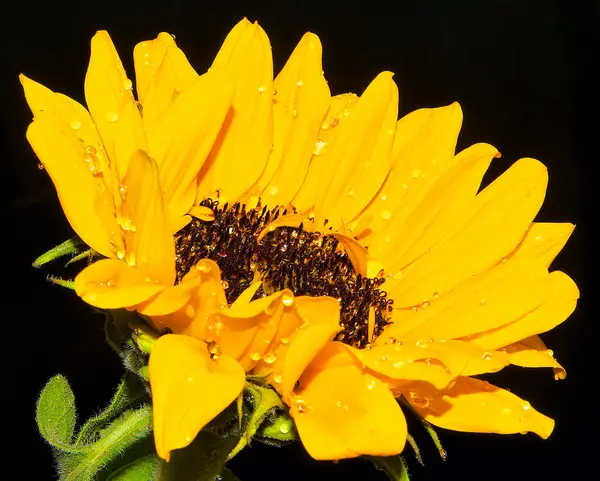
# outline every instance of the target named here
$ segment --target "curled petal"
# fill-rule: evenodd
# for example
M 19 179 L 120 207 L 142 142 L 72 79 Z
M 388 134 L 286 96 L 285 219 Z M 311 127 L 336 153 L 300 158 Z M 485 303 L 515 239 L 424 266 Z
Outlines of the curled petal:
M 75 279 L 75 289 L 77 294 L 86 302 L 98 308 L 113 309 L 128 307 L 132 307 L 147 300 L 164 289 L 162 285 L 151 282 L 146 282 L 142 273 L 119 260 L 113 259 L 103 259 L 92 264 L 83 270 Z
M 226 356 L 214 357 L 209 354 L 206 343 L 188 336 L 168 334 L 161 337 L 155 342 L 149 361 L 149 373 L 152 392 L 154 437 L 158 455 L 168 461 L 172 450 L 183 448 L 189 445 L 201 429 L 229 405 L 242 391 L 245 381 L 245 373 L 241 366 L 234 360 Z
M 302 296 L 294 299 L 294 303 L 286 309 L 282 315 L 278 334 L 273 342 L 274 356 L 262 360 L 254 369 L 257 374 L 270 375 L 269 380 L 281 393 L 284 401 L 289 403 L 289 398 L 298 379 L 317 354 L 329 343 L 340 329 L 340 305 L 335 299 L 328 297 L 314 297 Z
M 300 380 L 300 386 L 296 394 L 290 399 L 290 413 L 294 418 L 302 443 L 310 455 L 317 460 L 327 460 L 356 457 L 362 455 L 391 456 L 399 453 L 403 450 L 407 434 L 406 420 L 394 397 L 386 385 L 357 366 L 351 365 L 327 369 L 306 374 Z
M 500 351 L 506 353 L 510 360 L 511 364 L 523 367 L 528 367 L 532 368 L 541 367 L 551 367 L 554 372 L 555 380 L 566 379 L 566 371 L 555 358 L 552 350 L 548 349 L 539 336 L 532 336 L 519 342 L 503 347 Z
M 425 419 L 436 426 L 457 431 L 507 434 L 533 432 L 546 439 L 552 432 L 554 425 L 553 420 L 535 410 L 528 402 L 509 392 L 492 385 L 486 382 L 467 377 L 459 377 L 454 385 L 433 398 L 425 398 L 415 402 L 415 396 L 408 396 L 408 400 L 417 412 Z

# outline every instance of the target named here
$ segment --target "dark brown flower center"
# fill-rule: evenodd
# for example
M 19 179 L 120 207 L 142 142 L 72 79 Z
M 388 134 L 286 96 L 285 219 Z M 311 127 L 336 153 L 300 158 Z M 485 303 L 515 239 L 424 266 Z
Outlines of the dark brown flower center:
M 280 216 L 290 213 L 284 209 L 261 207 L 249 210 L 242 204 L 219 206 L 218 202 L 206 200 L 200 204 L 212 209 L 216 220 L 209 222 L 194 219 L 176 235 L 176 251 L 177 283 L 199 260 L 207 258 L 216 262 L 219 267 L 228 302 L 232 303 L 253 281 L 256 272 L 264 282 L 254 297 L 258 298 L 288 288 L 297 296 L 329 296 L 337 299 L 341 307 L 341 323 L 343 327 L 336 339 L 359 348 L 365 347 L 368 343 L 368 320 L 370 307 L 374 308 L 375 316 L 374 337 L 378 336 L 388 321 L 392 300 L 388 300 L 386 292 L 378 288 L 385 280 L 378 278 L 367 278 L 356 273 L 350 259 L 339 246 L 339 241 L 332 236 L 304 230 L 302 224 L 298 227 L 280 227 L 266 234 L 259 242 L 257 237 L 268 225 Z

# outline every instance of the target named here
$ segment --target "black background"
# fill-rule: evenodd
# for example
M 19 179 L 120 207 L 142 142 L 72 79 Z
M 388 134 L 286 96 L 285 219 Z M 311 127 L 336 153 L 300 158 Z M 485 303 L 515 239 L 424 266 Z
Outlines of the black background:
M 488 181 L 520 157 L 529 156 L 542 160 L 549 168 L 550 180 L 547 198 L 537 220 L 574 222 L 579 225 L 568 245 L 552 267 L 568 272 L 580 286 L 583 299 L 571 319 L 544 337 L 568 371 L 568 379 L 556 384 L 550 371 L 508 369 L 494 378 L 558 421 L 554 434 L 545 442 L 533 435 L 497 436 L 440 432 L 449 456 L 444 464 L 424 435 L 417 434 L 427 466 L 418 467 L 411 453 L 406 454 L 415 480 L 475 480 L 584 479 L 595 469 L 598 400 L 594 393 L 596 351 L 594 347 L 591 281 L 586 283 L 591 264 L 592 219 L 586 208 L 595 198 L 590 181 L 599 155 L 590 147 L 597 134 L 598 121 L 591 104 L 596 96 L 586 89 L 592 84 L 594 28 L 598 28 L 598 3 L 546 1 L 394 1 L 391 9 L 385 2 L 334 1 L 242 2 L 164 1 L 38 2 L 23 0 L 2 5 L 2 80 L 0 224 L 2 229 L 3 369 L 4 441 L 11 449 L 4 452 L 0 479 L 54 479 L 51 457 L 33 422 L 36 395 L 49 377 L 60 372 L 67 376 L 75 390 L 81 420 L 106 404 L 121 374 L 120 364 L 103 340 L 102 319 L 72 293 L 46 283 L 44 273 L 29 266 L 39 254 L 73 235 L 63 216 L 53 188 L 24 138 L 31 117 L 16 76 L 20 72 L 83 103 L 83 80 L 89 56 L 89 40 L 97 29 L 108 29 L 131 77 L 133 45 L 164 30 L 176 35 L 178 44 L 199 72 L 208 67 L 229 29 L 244 16 L 259 21 L 270 37 L 277 72 L 305 30 L 319 34 L 324 47 L 324 68 L 332 93 L 361 92 L 380 70 L 392 70 L 399 86 L 401 115 L 420 107 L 432 107 L 460 101 L 465 116 L 459 149 L 482 140 L 498 147 L 504 156 L 493 164 Z M 366 462 L 314 463 L 299 445 L 276 450 L 255 444 L 230 465 L 243 480 L 386 479 Z

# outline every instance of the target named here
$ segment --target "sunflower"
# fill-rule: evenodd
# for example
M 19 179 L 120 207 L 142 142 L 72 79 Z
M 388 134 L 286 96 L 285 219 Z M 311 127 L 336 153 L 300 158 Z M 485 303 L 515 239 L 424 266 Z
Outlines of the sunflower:
M 305 449 L 316 459 L 337 459 L 365 455 L 389 456 L 403 451 L 408 431 L 399 398 L 432 425 L 460 431 L 506 433 L 533 432 L 547 438 L 554 422 L 514 394 L 472 376 L 498 371 L 509 364 L 553 368 L 558 379 L 566 373 L 537 335 L 564 321 L 574 309 L 579 293 L 571 278 L 548 268 L 573 231 L 573 224 L 533 222 L 544 198 L 548 172 L 538 160 L 523 158 L 481 191 L 482 176 L 499 151 L 485 143 L 454 153 L 463 115 L 459 105 L 418 110 L 398 119 L 398 90 L 389 71 L 378 75 L 360 97 L 353 94 L 331 96 L 321 66 L 321 46 L 317 35 L 306 33 L 274 81 L 269 39 L 259 25 L 243 20 L 231 30 L 208 72 L 199 76 L 167 33 L 134 47 L 137 99 L 108 33 L 95 34 L 85 84 L 86 107 L 21 75 L 26 97 L 35 117 L 26 136 L 55 185 L 64 213 L 81 239 L 104 258 L 89 265 L 75 279 L 76 293 L 96 308 L 135 310 L 163 334 L 153 346 L 149 364 L 157 453 L 168 461 L 171 451 L 189 445 L 200 430 L 241 394 L 247 373 L 264 376 L 289 407 Z

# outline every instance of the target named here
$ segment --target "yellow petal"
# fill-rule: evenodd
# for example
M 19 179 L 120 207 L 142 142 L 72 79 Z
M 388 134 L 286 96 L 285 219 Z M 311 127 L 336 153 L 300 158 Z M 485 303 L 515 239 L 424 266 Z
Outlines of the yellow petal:
M 147 129 L 153 127 L 156 121 L 161 119 L 163 115 L 176 99 L 180 93 L 187 89 L 199 76 L 188 62 L 184 54 L 176 45 L 173 38 L 170 34 L 163 32 L 154 40 L 140 43 L 134 49 L 134 60 L 136 75 L 136 83 L 138 99 L 143 104 L 143 122 Z
M 514 259 L 498 266 L 464 283 L 454 290 L 440 296 L 432 295 L 419 306 L 412 309 L 394 311 L 394 323 L 386 329 L 386 335 L 407 341 L 417 341 L 421 339 L 454 339 L 479 333 L 509 324 L 542 305 L 548 294 L 550 278 L 545 268 L 538 262 L 527 259 Z
M 416 403 L 409 400 L 414 408 L 424 419 L 437 426 L 458 431 L 506 434 L 534 432 L 544 438 L 548 437 L 554 428 L 554 421 L 533 409 L 528 402 L 509 392 L 485 382 L 466 377 L 459 377 L 454 385 L 438 395 L 424 403 Z
M 562 272 L 556 271 L 549 274 L 548 279 L 549 286 L 547 295 L 543 302 L 538 308 L 509 323 L 488 331 L 469 337 L 468 340 L 478 346 L 488 350 L 497 349 L 533 335 L 549 331 L 567 319 L 576 307 L 579 296 L 579 290 L 571 278 Z
M 129 266 L 125 262 L 114 259 L 103 259 L 92 264 L 83 270 L 75 279 L 75 289 L 77 294 L 86 302 L 98 308 L 113 309 L 135 306 L 140 303 L 145 301 L 162 290 L 164 286 L 150 282 L 146 282 L 143 275 L 137 270 Z
M 347 122 L 343 125 L 330 149 L 328 161 L 323 167 L 315 211 L 318 223 L 326 218 L 335 227 L 340 226 L 342 221 L 349 222 L 366 207 L 382 185 L 390 168 L 392 144 L 398 109 L 398 91 L 390 72 L 383 72 L 367 88 L 352 111 Z
M 197 175 L 213 145 L 228 111 L 230 107 L 233 90 L 228 78 L 221 73 L 209 72 L 198 79 L 175 99 L 170 107 L 164 114 L 149 130 L 149 139 L 150 153 L 159 166 L 159 178 L 169 210 L 171 218 L 175 219 L 187 213 L 194 203 L 197 185 Z
M 399 406 L 386 385 L 372 376 L 363 372 L 359 367 L 351 365 L 328 369 L 303 376 L 297 394 L 291 398 L 290 413 L 294 418 L 302 443 L 310 455 L 317 460 L 327 460 L 356 457 L 362 455 L 391 456 L 399 453 L 403 450 L 407 433 L 406 421 Z
M 245 373 L 236 361 L 226 356 L 211 359 L 205 343 L 191 337 L 171 334 L 160 337 L 155 343 L 149 361 L 149 373 L 152 392 L 154 438 L 158 455 L 168 462 L 171 451 L 188 446 L 194 439 L 200 430 L 228 406 L 242 390 L 245 382 Z
M 319 191 L 321 184 L 321 173 L 324 165 L 329 164 L 330 150 L 330 146 L 335 144 L 335 140 L 338 136 L 341 130 L 341 126 L 345 125 L 350 117 L 350 114 L 358 101 L 358 97 L 353 94 L 343 94 L 332 97 L 329 110 L 319 132 L 317 141 L 314 147 L 313 155 L 300 189 L 295 196 L 292 203 L 299 211 L 306 213 L 314 207 Z
M 548 267 L 565 245 L 573 231 L 575 227 L 572 223 L 532 223 L 520 244 L 510 256 L 516 257 L 525 256 L 538 258 Z
M 371 237 L 375 243 L 386 241 L 396 248 L 388 251 L 385 259 L 387 272 L 394 273 L 410 264 L 454 232 L 468 213 L 486 171 L 492 159 L 498 155 L 498 151 L 490 144 L 476 144 L 459 153 L 449 164 L 447 169 L 423 196 L 406 218 L 402 216 L 395 217 L 392 215 L 382 233 L 374 233 Z
M 289 403 L 289 398 L 296 383 L 308 365 L 312 362 L 314 358 L 333 338 L 340 329 L 339 320 L 340 306 L 336 299 L 328 297 L 316 297 L 302 296 L 294 299 L 293 305 L 287 306 L 281 320 L 278 334 L 271 344 L 274 355 L 263 360 L 254 368 L 254 372 L 260 375 L 270 375 L 269 380 L 281 394 L 284 401 Z
M 125 231 L 125 237 L 127 245 L 127 262 L 138 269 L 144 277 L 168 287 L 173 285 L 175 278 L 175 247 L 168 215 L 166 211 L 158 178 L 158 169 L 155 161 L 142 151 L 137 151 L 131 159 L 128 172 L 124 182 L 127 187 L 127 197 L 123 204 L 120 223 Z
M 547 183 L 547 171 L 544 165 L 534 159 L 521 159 L 502 175 L 476 196 L 469 215 L 453 236 L 433 248 L 404 270 L 402 281 L 392 296 L 395 302 L 394 307 L 405 307 L 419 304 L 437 292 L 442 295 L 471 277 L 480 273 L 493 266 L 509 255 L 518 244 L 542 204 Z
M 185 276 L 180 283 L 174 286 L 165 288 L 155 297 L 139 306 L 137 310 L 142 314 L 149 317 L 166 316 L 174 313 L 189 305 L 190 300 L 197 290 L 201 281 L 201 277 L 196 269 L 192 269 L 192 271 Z
M 454 157 L 456 142 L 462 121 L 462 112 L 458 103 L 449 106 L 433 109 L 421 109 L 407 115 L 398 121 L 393 145 L 391 169 L 382 187 L 366 209 L 362 212 L 361 217 L 371 216 L 372 220 L 369 226 L 372 234 L 365 239 L 372 256 L 379 259 L 386 259 L 397 252 L 397 244 L 401 244 L 404 232 L 411 227 L 406 225 L 406 219 L 419 205 L 421 200 L 435 182 L 446 170 Z M 393 220 L 394 226 L 388 226 Z
M 173 292 L 166 292 L 164 299 L 157 297 L 157 302 L 162 301 L 157 306 L 150 305 L 149 308 L 159 310 L 163 301 L 167 302 L 166 306 L 172 306 L 175 301 L 178 305 L 181 299 L 187 296 L 187 288 L 179 287 L 181 285 L 185 285 L 192 289 L 191 296 L 179 309 L 163 316 L 157 314 L 153 314 L 153 321 L 160 326 L 170 328 L 175 334 L 186 334 L 206 341 L 206 330 L 209 319 L 212 314 L 227 307 L 226 297 L 222 284 L 219 267 L 213 260 L 203 259 L 193 266 Z
M 329 107 L 330 93 L 322 71 L 322 50 L 319 38 L 311 33 L 306 33 L 293 52 L 282 70 L 274 82 L 274 133 L 273 150 L 265 171 L 259 182 L 266 186 L 263 192 L 263 201 L 269 205 L 286 205 L 291 201 L 301 186 L 318 139 L 319 130 Z
M 352 264 L 356 273 L 365 276 L 367 275 L 368 251 L 356 240 L 350 236 L 339 232 L 331 234 L 334 237 L 339 241 L 345 252 Z
M 443 389 L 454 379 L 448 369 L 440 363 L 431 362 L 433 358 L 437 359 L 435 350 L 423 348 L 414 344 L 410 345 L 393 344 L 373 346 L 370 350 L 348 349 L 373 375 L 386 382 L 391 388 L 400 385 L 395 381 L 421 381 L 429 383 L 437 389 Z M 465 365 L 466 361 L 461 363 L 461 368 Z
M 218 190 L 223 202 L 234 202 L 250 190 L 263 171 L 270 153 L 270 146 L 272 139 L 272 127 L 273 69 L 270 43 L 267 36 L 261 27 L 244 20 L 236 25 L 227 37 L 210 70 L 225 72 L 234 82 L 234 93 L 232 106 L 215 146 L 212 151 L 199 176 L 199 184 L 197 199 L 202 200 Z
M 132 82 L 128 79 L 118 54 L 110 37 L 106 31 L 99 31 L 91 40 L 91 56 L 85 80 L 85 95 L 87 104 L 108 155 L 119 174 L 121 178 L 126 174 L 128 163 L 133 153 L 138 149 L 146 149 L 145 138 L 140 114 L 132 93 Z
M 512 364 L 524 367 L 536 368 L 537 367 L 549 367 L 553 368 L 555 380 L 566 379 L 566 371 L 555 358 L 553 351 L 548 349 L 539 336 L 531 336 L 519 342 L 504 347 L 500 351 L 507 353 Z
M 83 240 L 87 244 L 102 255 L 109 257 L 115 257 L 116 253 L 110 242 L 110 232 L 103 223 L 102 219 L 96 212 L 96 202 L 100 197 L 112 204 L 112 199 L 102 191 L 102 184 L 95 179 L 90 171 L 90 167 L 85 161 L 85 150 L 83 146 L 69 137 L 57 124 L 48 119 L 39 118 L 30 125 L 27 131 L 27 139 L 53 181 L 63 210 L 69 222 L 75 231 Z M 112 219 L 115 231 L 117 230 L 114 218 L 114 205 L 112 205 Z

